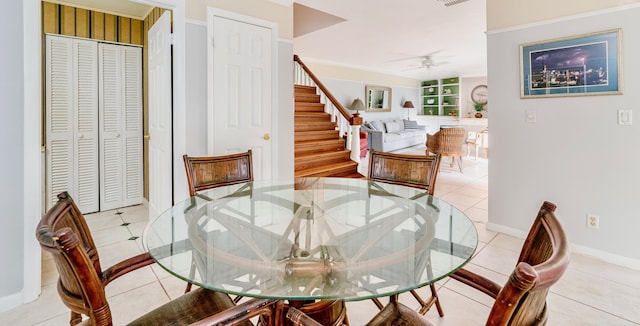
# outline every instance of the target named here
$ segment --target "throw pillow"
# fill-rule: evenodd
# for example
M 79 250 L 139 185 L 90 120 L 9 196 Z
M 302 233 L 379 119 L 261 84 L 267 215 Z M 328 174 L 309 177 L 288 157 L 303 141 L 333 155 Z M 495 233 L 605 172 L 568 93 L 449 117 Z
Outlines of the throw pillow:
M 415 121 L 403 119 L 404 127 L 404 129 L 419 129 L 419 127 L 417 123 L 417 121 Z
M 379 121 L 371 121 L 370 124 L 372 128 L 373 129 L 377 131 L 384 131 L 384 128 L 381 122 Z
M 385 122 L 386 131 L 387 133 L 391 133 L 400 131 L 404 130 L 403 125 L 400 121 L 395 120 L 393 121 L 389 121 Z

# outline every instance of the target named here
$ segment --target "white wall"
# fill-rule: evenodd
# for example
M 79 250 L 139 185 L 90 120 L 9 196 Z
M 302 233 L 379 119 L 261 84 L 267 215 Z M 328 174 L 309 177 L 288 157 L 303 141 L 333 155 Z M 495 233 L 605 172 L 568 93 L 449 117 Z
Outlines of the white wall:
M 29 301 L 34 300 L 40 292 L 40 252 L 35 236 L 35 229 L 41 215 L 41 189 L 40 118 L 41 114 L 40 91 L 40 21 L 31 17 L 40 17 L 40 0 L 35 0 L 1 2 L 0 8 L 6 16 L 0 23 L 0 29 L 13 32 L 3 34 L 0 39 L 4 49 L 0 63 L 0 91 L 2 118 L 0 122 L 0 188 L 0 206 L 6 208 L 0 218 L 0 256 L 5 263 L 0 278 L 0 312 Z
M 549 200 L 558 205 L 557 213 L 566 230 L 575 251 L 591 254 L 616 263 L 640 268 L 640 238 L 637 233 L 640 228 L 638 204 L 640 196 L 640 152 L 637 145 L 640 140 L 640 119 L 631 126 L 617 125 L 617 109 L 633 109 L 640 118 L 640 60 L 640 8 L 636 5 L 613 10 L 513 29 L 488 33 L 488 81 L 490 96 L 491 163 L 489 167 L 489 228 L 503 232 L 524 235 L 543 200 Z M 519 44 L 604 30 L 623 28 L 623 43 L 624 95 L 570 97 L 564 98 L 519 99 Z M 586 213 L 600 215 L 600 230 L 586 228 Z M 537 112 L 537 123 L 525 123 L 525 113 L 528 109 Z
M 0 163 L 2 167 L 0 171 L 0 206 L 5 207 L 5 211 L 1 216 L 3 227 L 0 228 L 0 249 L 2 253 L 2 260 L 14 266 L 23 266 L 23 224 L 24 213 L 21 204 L 24 198 L 22 177 L 24 173 L 23 148 L 23 122 L 24 116 L 23 112 L 24 102 L 21 96 L 24 92 L 23 55 L 23 34 L 19 33 L 2 33 L 2 40 L 3 48 L 12 50 L 3 52 L 3 60 L 0 60 L 0 70 L 2 74 L 0 81 L 0 98 L 2 98 L 2 119 L 0 119 Z M 23 281 L 23 269 L 4 269 L 0 278 L 0 297 L 21 292 Z M 22 26 L 22 1 L 17 1 L 3 2 L 2 10 L 6 17 L 0 21 L 0 28 L 6 31 L 15 30 L 15 26 Z
M 358 81 L 324 78 L 319 76 L 321 81 L 344 107 L 348 108 L 357 96 L 365 102 L 365 88 L 367 85 L 374 86 L 380 86 L 391 87 L 392 91 L 391 98 L 391 112 L 370 112 L 360 111 L 360 115 L 362 116 L 364 121 L 377 120 L 407 119 L 407 109 L 402 108 L 403 102 L 408 100 L 412 101 L 417 108 L 420 104 L 419 91 L 421 90 L 417 87 L 402 86 L 387 84 L 373 83 L 369 83 Z M 409 113 L 410 118 L 415 121 L 416 117 L 416 109 L 412 109 Z

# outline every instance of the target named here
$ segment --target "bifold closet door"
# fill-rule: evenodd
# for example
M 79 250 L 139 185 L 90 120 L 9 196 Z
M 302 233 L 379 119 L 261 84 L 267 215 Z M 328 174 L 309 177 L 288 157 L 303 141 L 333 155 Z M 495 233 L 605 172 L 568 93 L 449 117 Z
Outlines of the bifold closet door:
M 100 150 L 100 209 L 105 210 L 142 203 L 142 193 L 143 177 L 142 164 L 143 160 L 142 151 L 142 67 L 141 48 L 100 43 L 98 47 L 99 84 Z
M 99 211 L 98 97 L 97 42 L 46 35 L 46 121 L 46 155 L 47 209 L 55 203 L 57 194 L 63 191 L 68 191 L 83 213 Z

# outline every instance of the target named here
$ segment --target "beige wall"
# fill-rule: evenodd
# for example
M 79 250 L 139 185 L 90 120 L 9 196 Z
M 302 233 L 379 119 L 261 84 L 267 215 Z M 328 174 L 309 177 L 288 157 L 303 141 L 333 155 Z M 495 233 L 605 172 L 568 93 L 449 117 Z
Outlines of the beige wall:
M 264 0 L 190 0 L 186 2 L 186 19 L 206 22 L 207 7 L 213 7 L 277 23 L 278 25 L 278 36 L 280 39 L 293 40 L 293 7 L 276 4 L 272 2 Z
M 408 78 L 370 71 L 366 71 L 342 66 L 329 65 L 320 63 L 308 62 L 304 61 L 304 58 L 301 58 L 303 61 L 311 70 L 315 75 L 322 79 L 326 78 L 342 80 L 357 81 L 371 84 L 390 85 L 414 87 L 420 87 L 420 82 L 416 80 Z
M 539 0 L 535 1 L 523 0 L 487 0 L 487 31 L 506 28 L 538 22 L 562 18 L 568 16 L 576 15 L 623 5 L 640 2 L 640 0 Z M 548 10 L 540 10 L 540 8 L 548 8 Z

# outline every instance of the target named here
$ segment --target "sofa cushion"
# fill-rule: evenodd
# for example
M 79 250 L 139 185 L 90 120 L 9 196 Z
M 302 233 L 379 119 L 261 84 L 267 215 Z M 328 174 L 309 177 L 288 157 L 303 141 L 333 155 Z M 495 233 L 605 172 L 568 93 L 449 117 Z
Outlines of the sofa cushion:
M 404 130 L 404 125 L 401 121 L 395 120 L 391 121 L 389 121 L 385 122 L 385 126 L 387 134 L 388 133 L 392 133 L 402 131 Z
M 383 125 L 381 121 L 371 121 L 369 124 L 372 130 L 380 131 L 384 132 L 385 130 Z

